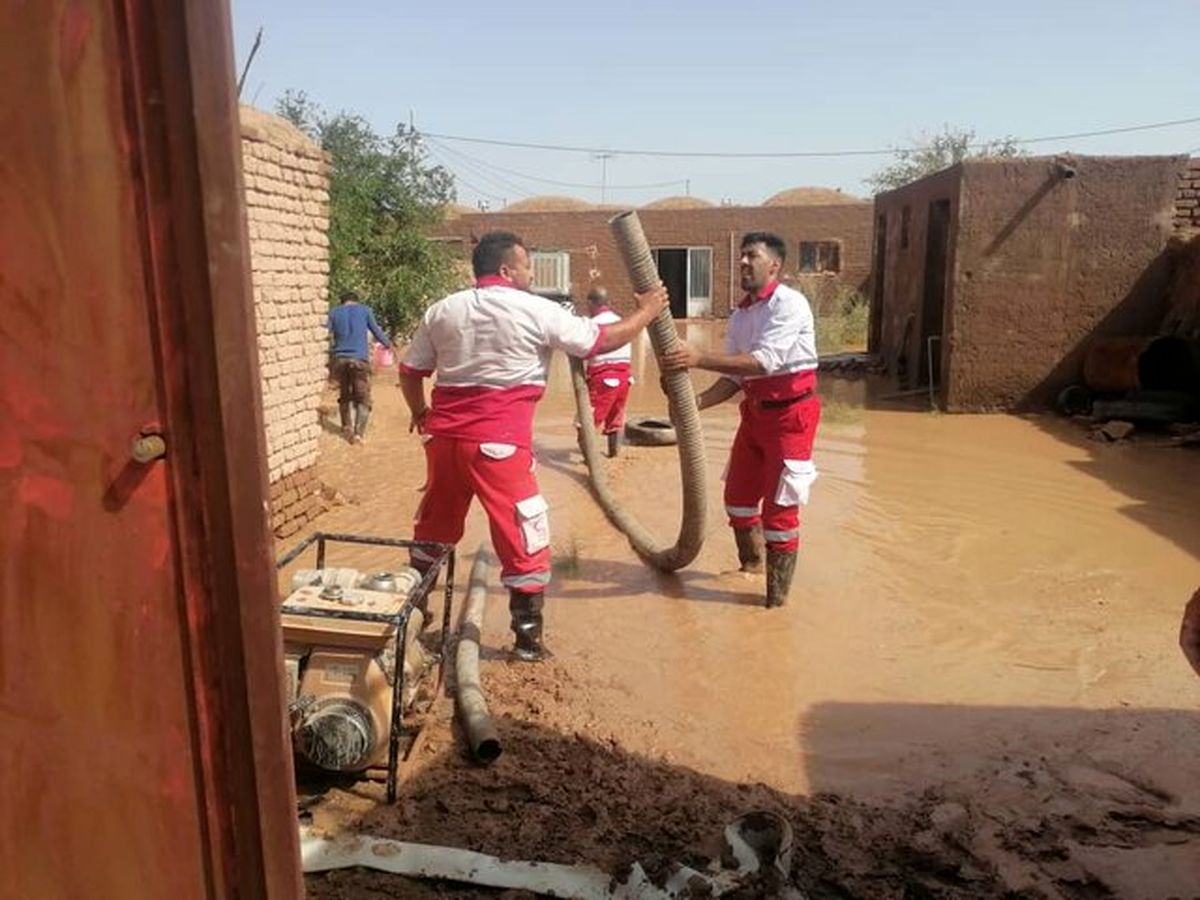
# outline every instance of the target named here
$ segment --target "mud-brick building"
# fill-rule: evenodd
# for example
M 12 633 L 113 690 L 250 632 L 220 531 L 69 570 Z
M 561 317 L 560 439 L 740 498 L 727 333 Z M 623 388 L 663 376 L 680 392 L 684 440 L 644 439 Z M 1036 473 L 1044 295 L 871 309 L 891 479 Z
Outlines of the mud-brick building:
M 865 291 L 870 272 L 871 204 L 827 189 L 801 188 L 779 194 L 759 206 L 715 206 L 693 198 L 667 198 L 637 209 L 640 219 L 671 297 L 672 314 L 678 318 L 725 317 L 740 295 L 738 263 L 740 235 L 753 230 L 775 231 L 788 245 L 784 279 L 802 289 L 818 307 L 852 291 Z M 582 298 L 593 285 L 607 287 L 618 309 L 627 310 L 632 289 L 607 223 L 621 208 L 598 208 L 572 198 L 532 198 L 496 212 L 463 212 L 442 225 L 435 236 L 457 245 L 466 256 L 479 236 L 491 230 L 509 230 L 521 236 L 534 253 L 535 285 Z
M 1079 380 L 1086 350 L 1097 337 L 1156 334 L 1165 318 L 1171 267 L 1167 246 L 1175 232 L 1190 222 L 1198 203 L 1188 157 L 1105 157 L 1065 156 L 969 160 L 875 198 L 870 346 L 907 387 L 934 384 L 943 408 L 956 411 L 1048 406 L 1063 387 Z
M 272 528 L 280 538 L 295 533 L 320 511 L 319 484 L 316 472 L 319 433 L 318 405 L 326 377 L 329 258 L 328 225 L 328 162 L 321 148 L 287 121 L 244 105 L 240 110 L 242 162 L 268 460 Z

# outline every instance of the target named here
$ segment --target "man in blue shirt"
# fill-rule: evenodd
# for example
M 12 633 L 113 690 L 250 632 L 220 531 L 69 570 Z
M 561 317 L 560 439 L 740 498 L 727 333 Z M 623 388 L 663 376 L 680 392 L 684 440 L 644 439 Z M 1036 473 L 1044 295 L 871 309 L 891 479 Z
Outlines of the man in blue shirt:
M 331 373 L 339 387 L 339 408 L 341 425 L 347 440 L 353 443 L 362 443 L 371 409 L 371 367 L 369 359 L 367 335 L 368 331 L 385 347 L 392 348 L 392 343 L 379 326 L 370 308 L 360 303 L 358 295 L 352 291 L 341 295 L 340 305 L 330 311 L 328 325 L 333 339 Z M 353 428 L 351 424 L 351 405 L 354 412 Z

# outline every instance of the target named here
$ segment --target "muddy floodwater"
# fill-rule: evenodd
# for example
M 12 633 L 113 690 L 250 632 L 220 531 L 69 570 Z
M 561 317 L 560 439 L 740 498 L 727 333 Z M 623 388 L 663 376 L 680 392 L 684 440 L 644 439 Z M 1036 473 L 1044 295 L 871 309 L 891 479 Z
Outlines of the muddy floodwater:
M 703 413 L 709 485 L 707 540 L 698 560 L 679 574 L 661 575 L 643 565 L 591 500 L 575 438 L 566 361 L 558 358 L 536 424 L 539 477 L 550 506 L 556 574 L 548 598 L 547 640 L 556 657 L 535 667 L 507 663 L 507 598 L 494 585 L 485 626 L 484 684 L 500 722 L 506 754 L 487 771 L 467 763 L 447 706 L 436 706 L 426 722 L 427 740 L 394 808 L 373 784 L 333 791 L 315 808 L 318 824 L 527 858 L 615 866 L 649 854 L 697 860 L 725 820 L 756 805 L 785 812 L 797 827 L 796 879 L 813 897 L 1200 897 L 1200 686 L 1177 650 L 1178 615 L 1200 578 L 1200 455 L 1182 448 L 1094 443 L 1078 425 L 1048 417 L 936 414 L 869 381 L 821 378 L 824 415 L 813 454 L 820 473 L 803 516 L 801 556 L 789 606 L 764 610 L 761 577 L 741 576 L 722 510 L 721 477 L 738 418 L 733 402 Z M 347 498 L 314 524 L 323 529 L 408 537 L 424 477 L 423 459 L 390 373 L 376 380 L 376 411 L 367 445 L 351 448 L 331 432 L 322 436 L 321 478 Z M 609 467 L 617 493 L 652 529 L 669 538 L 679 526 L 679 470 L 673 448 L 630 448 Z M 338 897 L 409 896 L 492 896 L 446 885 L 435 888 L 360 871 L 310 877 L 311 896 Z M 632 416 L 665 413 L 652 353 L 643 342 L 636 349 Z M 476 507 L 460 549 L 466 563 L 487 529 Z M 390 563 L 366 551 L 345 551 L 335 563 L 373 568 Z M 718 329 L 689 324 L 689 340 L 715 341 Z M 693 373 L 700 389 L 715 376 Z

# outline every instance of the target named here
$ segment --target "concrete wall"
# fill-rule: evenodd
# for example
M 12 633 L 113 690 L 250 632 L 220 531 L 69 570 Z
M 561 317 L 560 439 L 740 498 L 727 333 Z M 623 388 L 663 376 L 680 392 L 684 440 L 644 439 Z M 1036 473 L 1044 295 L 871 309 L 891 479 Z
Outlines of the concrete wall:
M 774 231 L 787 242 L 789 252 L 784 274 L 819 306 L 845 289 L 864 290 L 870 273 L 871 207 L 867 202 L 840 205 L 638 210 L 639 217 L 652 247 L 711 247 L 713 252 L 712 316 L 728 316 L 731 296 L 741 298 L 737 269 L 738 243 L 743 232 L 754 230 Z M 465 214 L 442 225 L 437 234 L 460 239 L 468 256 L 474 239 L 491 230 L 510 230 L 521 236 L 532 249 L 569 250 L 572 294 L 581 299 L 592 285 L 607 286 L 618 310 L 629 310 L 631 287 L 607 225 L 615 210 L 587 210 L 581 211 Z M 798 276 L 796 269 L 801 241 L 837 240 L 841 242 L 841 273 Z
M 955 281 L 942 398 L 948 410 L 1007 409 L 1050 405 L 1061 388 L 1080 380 L 1083 358 L 1092 340 L 1098 336 L 1152 334 L 1162 324 L 1170 265 L 1164 252 L 1173 227 L 1178 177 L 1187 160 L 1182 157 L 1072 157 L 1075 178 L 1064 179 L 1057 161 L 1049 158 L 964 162 L 956 247 Z
M 886 364 L 888 370 L 906 387 L 916 383 L 921 354 L 926 352 L 921 341 L 926 249 L 930 207 L 936 201 L 949 201 L 951 209 L 950 257 L 947 270 L 953 273 L 955 232 L 959 211 L 959 196 L 962 173 L 961 166 L 955 166 L 895 190 L 878 195 L 875 201 L 876 222 L 883 217 L 884 253 L 884 267 L 874 274 L 871 313 L 873 331 L 879 334 L 879 344 L 872 348 Z M 946 309 L 953 308 L 954 278 L 947 278 Z M 932 332 L 941 333 L 941 327 L 933 327 Z M 902 240 L 906 229 L 907 241 Z M 903 227 L 907 215 L 908 225 Z
M 248 107 L 241 107 L 243 166 L 267 441 L 272 527 L 281 538 L 297 532 L 319 509 L 318 484 L 315 467 L 320 429 L 317 408 L 327 373 L 328 255 L 328 165 L 319 147 L 286 121 Z

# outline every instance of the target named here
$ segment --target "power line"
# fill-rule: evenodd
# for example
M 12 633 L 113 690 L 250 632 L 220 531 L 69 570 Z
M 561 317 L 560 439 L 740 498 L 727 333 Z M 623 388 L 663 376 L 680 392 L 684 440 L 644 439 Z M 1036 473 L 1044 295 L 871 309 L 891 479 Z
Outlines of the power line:
M 450 148 L 439 145 L 438 150 L 453 168 L 464 169 L 487 182 L 510 194 L 514 193 L 521 197 L 530 197 L 534 194 L 531 189 L 523 185 L 518 184 L 501 175 L 490 172 L 483 166 L 472 162 Z
M 466 187 L 479 197 L 495 202 L 502 206 L 507 205 L 508 200 L 506 195 L 482 188 L 476 184 L 462 177 L 460 173 L 456 171 L 451 172 L 457 186 L 458 185 Z M 439 153 L 431 154 L 438 164 L 448 168 L 452 167 L 452 161 L 443 158 Z
M 460 155 L 438 144 L 435 148 L 433 143 L 429 142 L 430 149 L 434 151 L 436 156 L 449 168 L 456 170 L 466 169 L 473 176 L 501 191 L 501 197 L 511 194 L 515 194 L 519 197 L 529 197 L 533 195 L 526 189 L 500 176 L 491 174 L 480 167 L 463 160 L 453 158 Z
M 467 188 L 480 197 L 498 201 L 503 203 L 505 199 L 502 195 L 497 195 L 481 188 L 469 181 L 454 173 L 454 177 L 456 182 Z
M 673 151 L 663 150 L 627 149 L 591 146 L 550 144 L 504 140 L 427 132 L 422 132 L 423 137 L 460 142 L 560 152 L 613 153 L 628 156 L 694 158 L 756 159 L 771 158 L 812 158 L 892 156 L 900 152 L 924 149 L 920 147 L 906 148 L 837 150 L 825 151 L 760 152 Z M 1154 123 L 1027 138 L 1013 138 L 1012 143 L 1026 145 L 1127 133 L 1172 127 L 1200 122 L 1200 116 Z M 979 150 L 992 146 L 992 141 L 968 145 L 969 149 Z
M 599 185 L 592 183 L 581 183 L 562 181 L 535 176 L 502 167 L 448 147 L 433 139 L 432 135 L 423 132 L 421 136 L 426 139 L 427 143 L 459 158 L 472 161 L 481 167 L 485 167 L 505 174 L 535 182 L 555 186 L 583 189 L 598 189 Z M 608 190 L 627 190 L 654 189 L 682 185 L 686 184 L 687 179 L 675 179 L 677 180 L 631 185 L 608 185 Z

